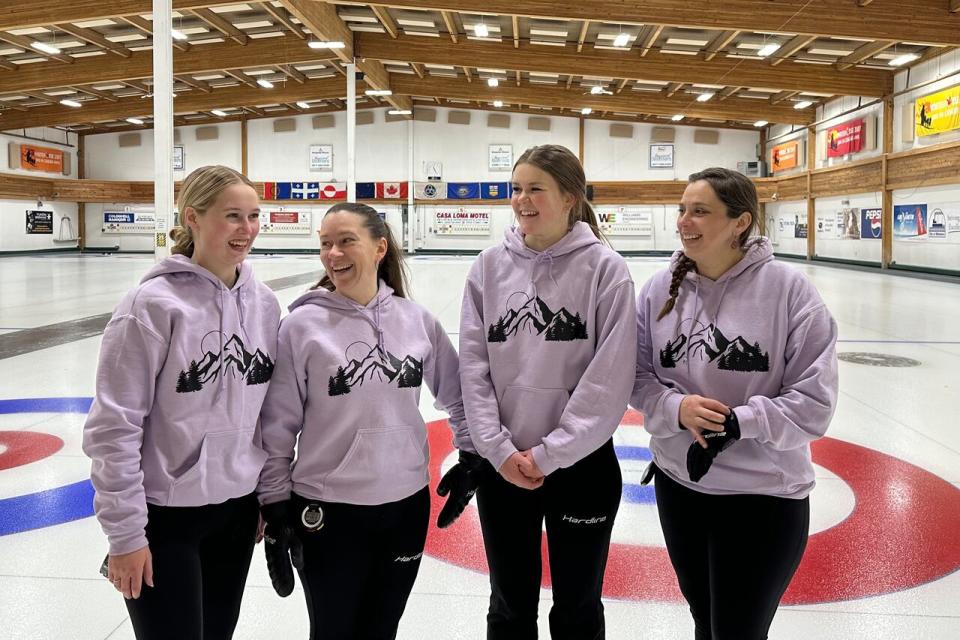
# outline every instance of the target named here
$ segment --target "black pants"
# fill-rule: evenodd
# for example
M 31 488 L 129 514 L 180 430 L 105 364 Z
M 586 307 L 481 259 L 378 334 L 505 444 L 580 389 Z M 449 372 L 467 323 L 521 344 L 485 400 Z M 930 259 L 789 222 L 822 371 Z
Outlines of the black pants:
M 425 544 L 430 513 L 430 490 L 426 487 L 409 497 L 396 502 L 372 506 L 312 501 L 294 494 L 293 503 L 298 515 L 309 502 L 321 504 L 324 513 L 323 527 L 310 533 L 301 524 L 297 531 L 303 543 L 305 568 L 299 573 L 305 591 L 310 621 L 310 640 L 391 640 L 395 638 L 401 617 L 418 572 Z
M 809 525 L 809 498 L 798 500 L 760 495 L 710 495 L 691 490 L 674 481 L 657 468 L 656 475 L 656 499 L 667 548 L 683 594 L 689 604 L 696 628 L 695 640 L 764 640 L 783 594 L 797 569 L 806 547 Z
M 548 555 L 553 589 L 553 604 L 549 619 L 552 639 L 591 640 L 604 638 L 605 628 L 601 592 L 612 530 L 622 491 L 622 477 L 611 440 L 569 468 L 559 469 L 547 477 L 542 487 L 533 491 L 516 487 L 504 479 L 488 463 L 486 476 L 476 494 L 487 559 L 490 568 L 491 594 L 487 623 L 487 638 L 491 640 L 525 640 L 537 638 L 537 620 L 542 571 L 541 551 L 543 525 L 546 521 Z
M 167 507 L 148 504 L 148 519 L 146 533 L 152 558 L 154 588 L 144 585 L 139 599 L 125 600 L 137 640 L 230 640 L 237 624 L 242 596 L 255 542 L 258 522 L 258 503 L 254 494 L 217 504 L 195 507 Z

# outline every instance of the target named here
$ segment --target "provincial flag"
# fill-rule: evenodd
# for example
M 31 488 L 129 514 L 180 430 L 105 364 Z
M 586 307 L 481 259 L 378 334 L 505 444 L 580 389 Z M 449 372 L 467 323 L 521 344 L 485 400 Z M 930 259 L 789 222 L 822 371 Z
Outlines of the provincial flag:
M 358 182 L 356 185 L 356 199 L 360 200 L 363 199 L 372 199 L 376 198 L 376 183 L 372 182 Z
M 395 199 L 406 198 L 408 195 L 408 182 L 376 182 L 376 197 L 382 199 Z
M 511 194 L 510 184 L 507 182 L 483 182 L 481 185 L 481 199 L 505 199 L 510 198 Z
M 443 182 L 432 181 L 428 182 L 415 182 L 415 198 L 420 199 L 434 200 L 445 199 L 447 195 L 447 185 Z
M 478 199 L 480 196 L 480 187 L 479 183 L 447 183 L 447 199 Z

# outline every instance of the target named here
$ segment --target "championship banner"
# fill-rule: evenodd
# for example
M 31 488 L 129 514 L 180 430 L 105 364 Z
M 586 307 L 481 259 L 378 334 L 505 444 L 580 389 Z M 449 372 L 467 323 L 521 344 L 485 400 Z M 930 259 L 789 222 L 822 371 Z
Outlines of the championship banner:
M 880 239 L 882 236 L 882 208 L 866 208 L 861 210 L 861 223 L 860 230 L 862 239 Z
M 372 182 L 358 182 L 355 187 L 356 191 L 356 199 L 372 199 L 376 198 L 376 183 Z
M 376 182 L 376 197 L 380 199 L 395 199 L 406 198 L 408 195 L 408 182 Z
M 481 198 L 494 200 L 499 199 L 505 199 L 510 198 L 511 194 L 510 184 L 507 182 L 483 182 L 481 185 Z
M 894 236 L 902 238 L 918 237 L 927 235 L 927 204 L 917 205 L 896 205 L 894 208 L 893 221 L 894 219 Z
M 64 152 L 58 149 L 34 146 L 23 143 L 20 147 L 20 164 L 21 168 L 26 170 L 59 173 L 63 171 Z
M 480 184 L 475 183 L 448 183 L 447 188 L 447 199 L 476 199 L 480 197 Z
M 919 98 L 914 102 L 915 116 L 915 136 L 920 137 L 960 129 L 960 84 L 941 91 Z
M 346 183 L 291 182 L 264 182 L 264 200 L 311 200 L 315 199 L 342 200 L 346 198 Z
M 852 153 L 856 153 L 862 150 L 866 141 L 866 128 L 864 119 L 857 119 L 834 126 L 827 130 L 827 157 L 840 157 Z
M 443 182 L 430 181 L 432 182 L 415 182 L 415 198 L 430 200 L 445 199 L 447 194 L 447 184 Z
M 799 145 L 798 141 L 794 140 L 773 147 L 771 151 L 771 158 L 770 167 L 773 172 L 777 172 L 798 167 Z

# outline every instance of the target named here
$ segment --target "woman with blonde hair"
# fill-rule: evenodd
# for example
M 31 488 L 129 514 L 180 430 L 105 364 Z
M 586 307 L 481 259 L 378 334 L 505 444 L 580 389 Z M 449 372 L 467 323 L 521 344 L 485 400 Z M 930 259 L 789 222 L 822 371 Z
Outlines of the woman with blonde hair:
M 178 201 L 182 224 L 171 232 L 174 255 L 156 264 L 119 304 L 105 330 L 101 347 L 94 400 L 84 428 L 83 449 L 92 460 L 95 512 L 110 543 L 105 575 L 124 596 L 137 639 L 224 640 L 233 636 L 258 525 L 258 504 L 254 492 L 266 455 L 261 447 L 258 419 L 275 361 L 280 309 L 274 294 L 255 278 L 245 260 L 260 229 L 258 195 L 247 177 L 224 166 L 206 166 L 193 171 L 183 182 Z

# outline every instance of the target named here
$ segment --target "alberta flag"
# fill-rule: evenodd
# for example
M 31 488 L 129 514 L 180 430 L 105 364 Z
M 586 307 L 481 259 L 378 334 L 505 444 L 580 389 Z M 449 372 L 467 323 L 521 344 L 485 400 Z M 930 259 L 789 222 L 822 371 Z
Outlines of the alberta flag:
M 511 192 L 509 183 L 505 182 L 485 182 L 481 184 L 481 199 L 505 199 L 510 198 Z
M 480 187 L 479 183 L 447 183 L 447 199 L 478 199 L 480 196 Z
M 447 183 L 431 181 L 432 182 L 415 182 L 415 198 L 420 199 L 438 200 L 447 198 Z
M 408 195 L 408 182 L 378 182 L 376 185 L 376 197 L 380 199 L 393 199 L 406 198 Z
M 374 199 L 376 196 L 376 186 L 374 182 L 358 182 L 356 185 L 356 197 L 358 200 L 363 199 Z

